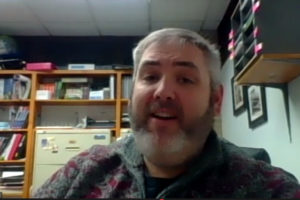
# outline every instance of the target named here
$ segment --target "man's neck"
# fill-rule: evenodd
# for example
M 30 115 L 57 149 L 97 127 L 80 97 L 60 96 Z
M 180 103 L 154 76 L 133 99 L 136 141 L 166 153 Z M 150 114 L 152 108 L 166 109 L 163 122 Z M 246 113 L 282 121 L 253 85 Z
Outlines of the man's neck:
M 148 172 L 151 175 L 149 176 L 160 178 L 174 178 L 178 176 L 183 173 L 186 169 L 187 168 L 183 166 L 173 167 L 169 167 L 159 166 L 154 164 L 146 158 L 144 158 L 145 164 L 147 168 Z

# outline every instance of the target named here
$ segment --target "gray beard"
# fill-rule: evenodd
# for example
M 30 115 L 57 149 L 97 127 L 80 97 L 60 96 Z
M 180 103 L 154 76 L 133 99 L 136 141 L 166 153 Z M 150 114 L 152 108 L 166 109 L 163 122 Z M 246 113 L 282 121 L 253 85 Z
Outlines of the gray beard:
M 132 107 L 133 106 L 129 105 L 129 110 L 131 118 L 131 127 L 132 127 L 137 148 L 143 155 L 153 162 L 156 162 L 156 164 L 167 166 L 174 165 L 181 165 L 185 164 L 190 161 L 196 156 L 201 153 L 202 149 L 211 130 L 213 124 L 214 118 L 212 102 L 210 100 L 210 104 L 206 112 L 201 116 L 196 117 L 194 120 L 183 127 L 182 124 L 178 133 L 174 133 L 170 139 L 165 142 L 164 146 L 160 146 L 158 141 L 160 137 L 156 134 L 151 134 L 147 128 L 147 119 L 138 119 L 136 113 L 133 113 Z

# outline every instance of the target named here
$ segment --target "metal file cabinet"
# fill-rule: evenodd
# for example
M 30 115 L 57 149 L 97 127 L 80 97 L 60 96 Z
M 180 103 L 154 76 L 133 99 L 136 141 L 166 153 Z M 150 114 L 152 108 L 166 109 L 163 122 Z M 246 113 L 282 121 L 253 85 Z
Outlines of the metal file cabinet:
M 92 146 L 96 144 L 107 145 L 111 143 L 111 130 L 107 129 L 72 129 L 66 130 L 37 130 L 36 134 L 35 151 L 34 165 L 33 178 L 33 183 L 31 191 L 34 191 L 46 181 L 51 175 L 65 164 L 66 164 L 69 159 Z

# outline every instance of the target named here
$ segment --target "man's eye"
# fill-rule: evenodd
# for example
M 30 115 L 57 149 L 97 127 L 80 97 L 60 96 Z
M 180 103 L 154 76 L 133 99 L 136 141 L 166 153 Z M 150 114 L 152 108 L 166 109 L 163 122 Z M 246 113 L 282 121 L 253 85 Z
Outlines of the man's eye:
M 194 84 L 195 82 L 193 79 L 184 77 L 180 77 L 178 80 L 179 83 L 182 84 Z
M 143 80 L 147 82 L 154 82 L 158 80 L 160 78 L 156 75 L 147 75 L 143 77 Z

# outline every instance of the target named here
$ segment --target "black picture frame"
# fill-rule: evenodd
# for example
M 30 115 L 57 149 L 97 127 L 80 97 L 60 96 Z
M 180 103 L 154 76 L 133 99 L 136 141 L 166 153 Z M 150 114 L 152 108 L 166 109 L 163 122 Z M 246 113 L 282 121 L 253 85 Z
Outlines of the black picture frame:
M 236 81 L 235 82 L 234 77 L 232 77 L 231 82 L 232 98 L 233 112 L 234 116 L 238 116 L 239 115 L 244 111 L 247 109 L 247 86 L 238 85 Z
M 252 85 L 247 87 L 247 94 L 248 104 L 247 108 L 248 112 L 248 116 L 249 128 L 253 129 L 257 127 L 266 122 L 267 122 L 268 118 L 267 111 L 266 99 L 265 88 L 262 86 Z

